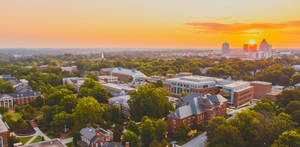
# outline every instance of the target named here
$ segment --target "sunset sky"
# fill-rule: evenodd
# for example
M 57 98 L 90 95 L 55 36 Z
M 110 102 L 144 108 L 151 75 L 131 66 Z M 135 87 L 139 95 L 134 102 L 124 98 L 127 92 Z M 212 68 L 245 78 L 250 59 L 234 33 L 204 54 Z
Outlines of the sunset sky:
M 84 48 L 158 48 L 220 48 L 223 42 L 227 40 L 233 48 L 241 48 L 243 44 L 253 40 L 260 42 L 264 37 L 275 48 L 287 48 L 300 47 L 300 0 L 51 0 L 47 1 L 43 0 L 0 0 L 0 48 Z

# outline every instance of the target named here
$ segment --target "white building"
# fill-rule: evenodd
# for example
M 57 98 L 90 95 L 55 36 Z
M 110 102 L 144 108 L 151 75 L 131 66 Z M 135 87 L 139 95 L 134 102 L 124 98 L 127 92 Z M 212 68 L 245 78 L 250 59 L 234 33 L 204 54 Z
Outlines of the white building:
M 77 70 L 77 66 L 70 66 L 66 67 L 61 67 L 61 70 L 64 71 L 71 73 L 78 71 Z
M 101 85 L 103 86 L 103 87 L 107 89 L 112 96 L 120 96 L 128 94 L 128 93 L 137 90 L 134 88 L 129 87 L 127 84 L 120 84 L 110 83 L 106 83 Z
M 13 97 L 5 94 L 3 95 L 1 95 L 0 98 L 0 106 L 3 106 L 9 108 L 13 108 Z
M 61 79 L 63 80 L 63 84 L 65 87 L 66 84 L 70 84 L 74 86 L 74 88 L 78 91 L 80 87 L 84 82 L 86 78 L 84 77 L 67 77 L 69 78 L 65 78 Z
M 125 95 L 121 96 L 113 97 L 109 99 L 108 98 L 108 102 L 109 106 L 116 105 L 119 107 L 120 107 L 121 110 L 124 116 L 129 119 L 130 117 L 130 108 L 128 104 L 128 100 L 130 99 L 130 95 Z

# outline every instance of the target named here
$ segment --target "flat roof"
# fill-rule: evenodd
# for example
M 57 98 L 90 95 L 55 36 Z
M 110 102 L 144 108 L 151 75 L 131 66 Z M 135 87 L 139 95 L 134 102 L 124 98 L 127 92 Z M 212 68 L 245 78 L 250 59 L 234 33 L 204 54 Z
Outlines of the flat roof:
M 251 83 L 260 84 L 266 85 L 270 85 L 271 84 L 272 86 L 272 83 L 263 81 L 251 81 Z
M 229 84 L 224 85 L 224 87 L 233 88 L 235 88 L 243 86 L 247 84 L 247 85 L 250 83 L 243 81 L 235 81 Z
M 265 94 L 275 96 L 281 94 L 282 90 L 274 89 L 273 89 L 269 92 Z

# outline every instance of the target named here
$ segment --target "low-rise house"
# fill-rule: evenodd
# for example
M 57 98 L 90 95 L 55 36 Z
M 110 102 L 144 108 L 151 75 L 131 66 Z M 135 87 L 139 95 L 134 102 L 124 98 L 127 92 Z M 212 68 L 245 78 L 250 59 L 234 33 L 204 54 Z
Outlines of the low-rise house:
M 200 124 L 207 125 L 214 117 L 218 116 L 222 116 L 222 117 L 226 115 L 227 101 L 227 99 L 220 95 L 211 95 L 209 94 L 203 95 L 200 93 L 189 93 L 188 95 L 184 97 L 182 101 L 178 102 L 178 106 L 176 110 L 168 115 L 168 132 L 173 134 L 177 132 L 183 122 L 184 123 L 190 127 L 194 125 L 202 125 Z
M 9 127 L 1 118 L 0 120 L 0 147 L 6 147 L 10 146 L 8 144 L 10 133 Z
M 126 69 L 119 67 L 117 68 L 103 68 L 100 70 L 100 74 L 103 75 L 110 75 L 118 77 L 119 80 L 128 81 L 134 80 L 138 80 L 142 78 L 147 77 L 146 75 L 139 71 L 135 69 Z
M 119 107 L 120 107 L 122 114 L 123 112 L 124 117 L 128 118 L 129 120 L 130 116 L 130 108 L 128 104 L 128 100 L 130 99 L 130 95 L 123 95 L 125 96 L 121 96 L 113 97 L 109 99 L 108 98 L 108 102 L 109 106 L 116 105 Z
M 87 127 L 80 130 L 81 140 L 80 142 L 81 146 L 86 147 L 103 147 L 103 144 L 106 142 L 111 142 L 113 139 L 113 132 L 109 130 L 105 130 L 101 128 L 98 128 L 96 129 L 92 127 Z

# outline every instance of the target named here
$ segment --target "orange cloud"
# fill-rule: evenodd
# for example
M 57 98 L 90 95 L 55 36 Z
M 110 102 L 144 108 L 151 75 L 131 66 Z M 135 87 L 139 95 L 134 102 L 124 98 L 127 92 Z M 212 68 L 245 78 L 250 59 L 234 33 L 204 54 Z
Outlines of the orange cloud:
M 201 32 L 217 32 L 235 34 L 237 33 L 242 34 L 246 34 L 250 33 L 246 31 L 252 30 L 271 29 L 276 29 L 295 28 L 300 28 L 300 20 L 296 20 L 298 21 L 291 21 L 279 23 L 233 23 L 229 24 L 214 22 L 193 22 L 185 23 L 185 25 L 192 27 L 192 28 Z

